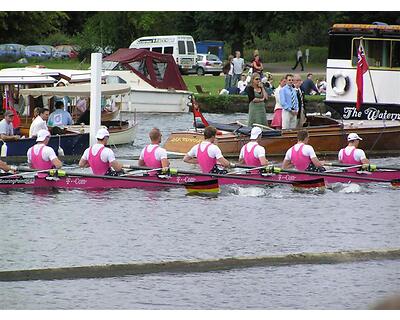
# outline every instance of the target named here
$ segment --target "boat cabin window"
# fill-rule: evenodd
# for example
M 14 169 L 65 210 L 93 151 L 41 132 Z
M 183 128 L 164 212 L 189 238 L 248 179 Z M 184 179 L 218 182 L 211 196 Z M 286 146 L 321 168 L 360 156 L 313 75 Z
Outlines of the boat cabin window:
M 129 63 L 130 68 L 131 67 L 143 75 L 145 78 L 150 79 L 150 77 L 146 64 L 146 60 L 144 59 L 136 61 L 134 61 Z
M 195 51 L 194 49 L 194 45 L 193 41 L 186 41 L 188 54 L 194 55 Z
M 153 47 L 152 50 L 154 52 L 162 53 L 162 47 Z
M 353 36 L 345 35 L 331 35 L 330 37 L 329 44 L 329 48 L 328 59 L 337 59 L 348 60 L 351 53 L 352 37 Z
M 169 47 L 164 47 L 164 54 L 173 54 L 173 47 L 171 46 Z
M 363 38 L 363 44 L 368 64 L 372 68 L 390 68 L 399 67 L 399 50 L 400 40 L 376 39 L 367 39 Z M 353 38 L 353 44 L 352 65 L 355 66 L 357 65 L 357 53 L 360 42 L 360 38 Z
M 168 64 L 166 62 L 162 62 L 155 59 L 152 60 L 153 66 L 153 68 L 155 72 L 156 78 L 156 80 L 160 82 L 163 81 L 165 75 L 166 69 Z
M 178 41 L 178 48 L 179 54 L 183 54 L 182 55 L 186 54 L 185 42 L 183 41 Z

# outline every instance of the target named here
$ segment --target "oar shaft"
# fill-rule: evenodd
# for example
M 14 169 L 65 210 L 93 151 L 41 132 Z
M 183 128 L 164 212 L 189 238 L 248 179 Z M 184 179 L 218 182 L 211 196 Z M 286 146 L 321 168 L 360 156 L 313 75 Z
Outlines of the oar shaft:
M 258 181 L 257 182 L 269 183 L 268 182 L 280 184 L 288 184 L 293 185 L 293 183 L 298 182 L 300 181 L 298 181 L 292 182 L 294 181 L 289 181 L 283 180 L 279 181 L 271 179 L 263 178 L 247 177 L 243 177 L 239 175 L 227 175 L 223 174 L 205 173 L 193 171 L 183 170 L 178 169 L 176 173 L 185 174 L 203 176 L 233 180 Z M 149 169 L 148 167 L 134 166 L 130 166 L 131 169 L 144 170 Z
M 376 166 L 376 169 L 389 170 L 391 170 L 400 171 L 400 167 L 389 166 L 385 166 L 373 165 Z M 352 165 L 340 163 L 326 163 L 326 165 L 337 167 L 351 167 Z M 364 165 L 360 165 L 361 168 Z

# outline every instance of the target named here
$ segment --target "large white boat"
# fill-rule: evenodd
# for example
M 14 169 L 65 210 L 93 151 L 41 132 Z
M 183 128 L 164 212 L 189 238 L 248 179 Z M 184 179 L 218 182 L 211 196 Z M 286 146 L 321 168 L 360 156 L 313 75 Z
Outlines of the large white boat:
M 343 119 L 390 120 L 400 120 L 400 25 L 385 25 L 377 23 L 369 25 L 365 24 L 336 24 L 329 30 L 329 50 L 327 64 L 327 91 L 325 103 L 339 113 Z M 363 103 L 360 110 L 356 110 L 357 90 L 356 78 L 357 62 L 357 53 L 361 39 L 370 71 L 363 75 Z
M 179 69 L 174 60 L 172 55 L 163 54 L 143 49 L 128 49 L 124 48 L 117 51 L 113 54 L 103 59 L 103 70 L 105 74 L 107 83 L 127 83 L 131 88 L 130 100 L 124 99 L 121 111 L 132 112 L 176 113 L 185 113 L 189 111 L 189 106 L 191 99 L 192 92 L 188 91 L 187 87 L 180 74 Z

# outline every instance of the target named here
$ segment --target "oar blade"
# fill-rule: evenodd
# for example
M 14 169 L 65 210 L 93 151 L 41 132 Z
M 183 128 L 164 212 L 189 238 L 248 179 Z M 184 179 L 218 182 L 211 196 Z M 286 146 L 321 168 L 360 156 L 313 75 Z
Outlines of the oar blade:
M 319 178 L 315 179 L 298 181 L 293 181 L 293 188 L 298 191 L 311 190 L 317 190 L 321 191 L 325 190 L 325 186 L 326 187 L 324 178 Z
M 209 194 L 210 193 L 215 194 L 220 192 L 219 186 L 218 179 L 209 179 L 211 180 L 207 180 L 195 182 L 185 183 L 185 187 L 188 193 L 205 193 Z

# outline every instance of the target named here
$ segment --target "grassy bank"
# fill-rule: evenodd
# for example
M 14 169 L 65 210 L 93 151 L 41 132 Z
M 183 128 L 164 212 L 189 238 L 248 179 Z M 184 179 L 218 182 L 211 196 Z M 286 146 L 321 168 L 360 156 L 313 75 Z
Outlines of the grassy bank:
M 29 66 L 34 66 L 38 65 L 54 69 L 87 69 L 91 66 L 89 62 L 84 62 L 82 63 L 76 59 L 71 59 L 73 60 L 48 60 L 44 61 L 32 60 L 28 62 L 30 63 L 24 64 L 13 62 L 0 62 L 0 69 L 9 68 L 23 68 Z

